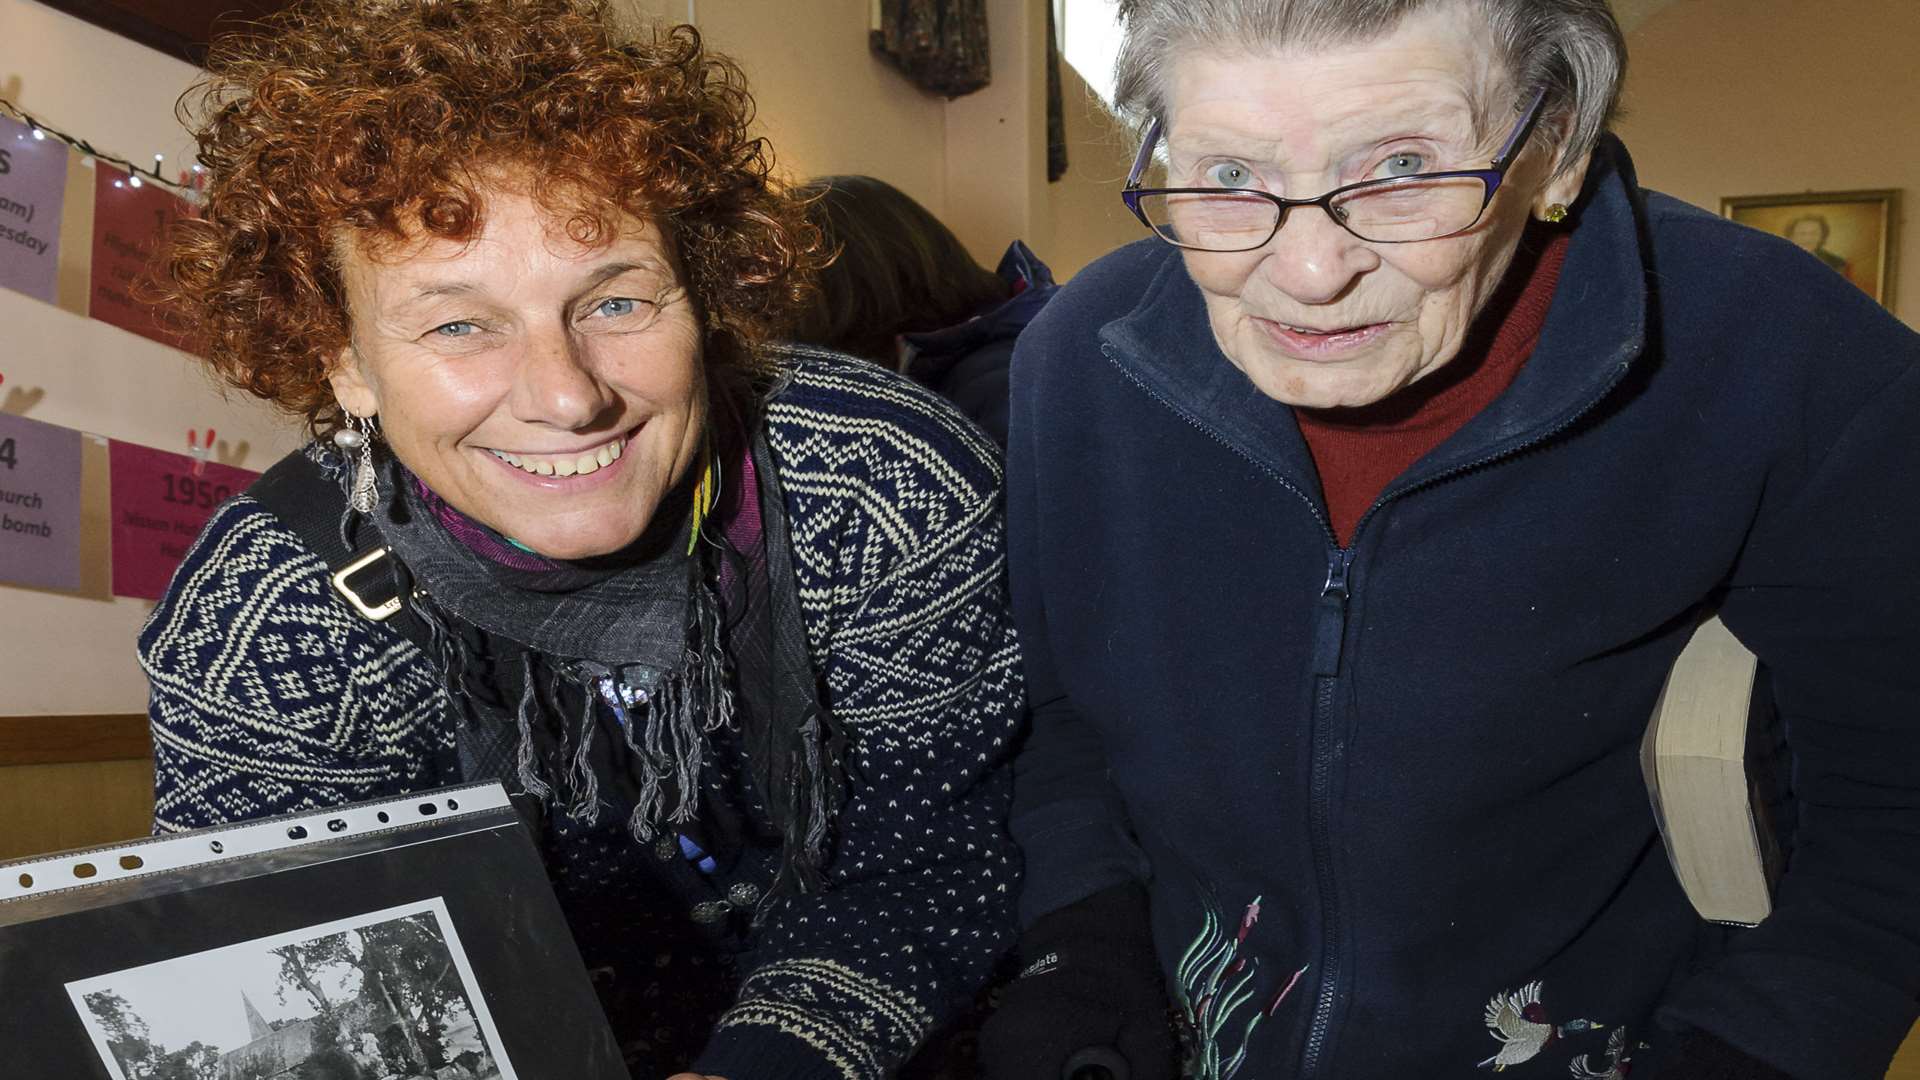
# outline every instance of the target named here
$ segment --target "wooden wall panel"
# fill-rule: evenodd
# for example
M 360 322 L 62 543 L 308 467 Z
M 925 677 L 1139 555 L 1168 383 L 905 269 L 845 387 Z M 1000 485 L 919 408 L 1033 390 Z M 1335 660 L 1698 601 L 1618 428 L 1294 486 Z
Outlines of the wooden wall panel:
M 290 0 L 42 0 L 50 6 L 142 44 L 199 66 L 206 56 L 206 46 L 216 32 L 239 28 L 246 22 L 290 7 Z
M 152 751 L 147 718 L 141 714 L 0 717 L 0 860 L 134 839 L 150 833 L 152 812 Z
M 139 838 L 150 834 L 152 813 L 152 763 L 148 759 L 0 766 L 0 861 Z
M 152 754 L 149 720 L 144 714 L 31 716 L 0 717 L 0 767 L 81 762 L 123 761 L 151 758 Z
M 1887 1075 L 1886 1080 L 1920 1080 L 1920 1025 L 1916 1025 L 1896 1057 Z

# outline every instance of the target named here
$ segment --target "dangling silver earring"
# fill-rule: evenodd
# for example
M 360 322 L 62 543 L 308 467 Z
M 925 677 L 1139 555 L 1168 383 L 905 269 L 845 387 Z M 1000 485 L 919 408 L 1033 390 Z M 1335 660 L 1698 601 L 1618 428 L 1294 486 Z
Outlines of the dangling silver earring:
M 373 457 L 374 426 L 372 419 L 347 414 L 348 426 L 338 430 L 331 436 L 335 446 L 348 455 L 355 455 L 348 505 L 359 514 L 371 514 L 376 504 L 375 467 Z

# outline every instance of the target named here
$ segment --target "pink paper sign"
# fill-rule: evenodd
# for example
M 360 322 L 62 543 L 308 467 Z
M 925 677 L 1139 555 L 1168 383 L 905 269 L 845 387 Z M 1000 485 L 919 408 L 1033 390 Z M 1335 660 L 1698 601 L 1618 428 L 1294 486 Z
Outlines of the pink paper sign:
M 80 432 L 8 414 L 0 414 L 0 582 L 71 591 L 80 588 L 80 505 L 82 438 Z
M 220 503 L 245 489 L 259 473 L 209 462 L 196 477 L 194 458 L 110 439 L 109 447 L 113 591 L 116 595 L 153 600 L 160 599 L 188 549 Z
M 51 137 L 35 138 L 29 126 L 0 115 L 0 285 L 51 303 L 56 301 L 56 275 L 68 153 L 65 143 Z
M 189 212 L 186 202 L 151 182 L 134 188 L 130 175 L 103 162 L 96 165 L 94 236 L 91 257 L 91 296 L 89 313 L 92 317 L 175 348 L 184 348 L 184 343 L 164 325 L 160 313 L 143 293 L 150 287 L 152 261 L 159 239 L 175 220 Z

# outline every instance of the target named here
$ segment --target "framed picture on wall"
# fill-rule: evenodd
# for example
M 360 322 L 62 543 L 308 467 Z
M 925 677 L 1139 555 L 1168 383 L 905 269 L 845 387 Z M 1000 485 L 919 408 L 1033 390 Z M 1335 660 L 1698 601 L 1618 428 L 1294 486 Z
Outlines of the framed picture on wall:
M 1861 191 L 1730 197 L 1722 199 L 1721 212 L 1724 217 L 1787 238 L 1812 254 L 1890 309 L 1893 305 L 1898 250 L 1896 234 L 1900 217 L 1900 190 L 1865 190 Z

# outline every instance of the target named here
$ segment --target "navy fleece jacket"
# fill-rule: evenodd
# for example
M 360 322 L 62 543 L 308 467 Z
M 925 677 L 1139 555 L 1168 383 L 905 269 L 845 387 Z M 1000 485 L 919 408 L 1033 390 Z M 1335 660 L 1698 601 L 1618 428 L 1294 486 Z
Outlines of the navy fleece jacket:
M 1331 536 L 1313 466 L 1289 407 L 1263 396 L 1218 350 L 1179 252 L 1146 239 L 1079 273 L 1021 338 L 1014 365 L 1009 471 L 1010 565 L 1035 723 L 1017 766 L 1014 829 L 1027 854 L 1026 921 L 1129 878 L 1149 881 L 1157 951 L 1202 1077 L 1468 1077 L 1490 1067 L 1558 1077 L 1655 1072 L 1677 1029 L 1701 1029 L 1801 1080 L 1877 1077 L 1915 1017 L 1920 985 L 1920 339 L 1834 272 L 1784 242 L 1639 189 L 1623 147 L 1610 139 L 1597 154 L 1574 218 L 1567 262 L 1537 350 L 1508 391 L 1385 489 L 1344 549 Z M 1638 763 L 1639 742 L 1665 673 L 1708 606 L 1768 664 L 1791 750 L 1799 825 L 1773 916 L 1755 930 L 1704 925 L 1678 888 L 1655 828 Z

